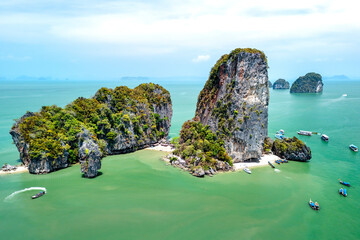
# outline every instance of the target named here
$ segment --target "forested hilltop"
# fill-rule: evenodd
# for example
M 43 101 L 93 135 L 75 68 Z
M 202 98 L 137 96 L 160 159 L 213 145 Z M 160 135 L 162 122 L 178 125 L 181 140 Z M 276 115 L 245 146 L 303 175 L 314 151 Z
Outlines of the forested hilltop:
M 80 97 L 63 108 L 56 106 L 45 106 L 38 112 L 28 112 L 15 123 L 10 131 L 13 139 L 20 153 L 20 158 L 23 163 L 28 166 L 30 173 L 46 173 L 67 167 L 72 163 L 82 162 L 82 170 L 87 177 L 94 177 L 101 166 L 100 159 L 108 154 L 115 154 L 128 152 L 143 148 L 151 144 L 156 143 L 168 135 L 172 114 L 172 104 L 169 92 L 159 85 L 151 83 L 138 85 L 134 90 L 122 85 L 114 89 L 102 88 L 97 91 L 94 97 L 90 98 Z

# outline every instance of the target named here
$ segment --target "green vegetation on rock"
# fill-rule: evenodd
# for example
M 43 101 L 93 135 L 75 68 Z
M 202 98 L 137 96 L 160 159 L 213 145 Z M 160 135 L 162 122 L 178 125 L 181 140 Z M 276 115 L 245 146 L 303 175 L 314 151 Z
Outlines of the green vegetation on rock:
M 280 150 L 281 153 L 283 153 L 289 150 L 292 151 L 299 151 L 305 144 L 300 140 L 294 136 L 293 138 L 285 138 L 284 140 L 276 139 L 274 142 L 274 146 L 275 148 Z
M 99 89 L 93 98 L 85 98 L 81 97 L 69 104 L 64 108 L 54 106 L 44 106 L 39 112 L 26 114 L 29 115 L 22 118 L 13 126 L 12 131 L 18 131 L 20 135 L 28 145 L 28 150 L 30 159 L 47 159 L 47 161 L 53 161 L 59 157 L 68 156 L 69 163 L 74 163 L 79 161 L 79 141 L 78 134 L 85 129 L 91 133 L 92 139 L 98 146 L 103 156 L 110 152 L 117 137 L 123 138 L 125 144 L 130 143 L 133 137 L 138 145 L 148 142 L 156 142 L 165 136 L 165 132 L 168 132 L 169 120 L 167 116 L 162 119 L 158 113 L 153 110 L 158 106 L 163 106 L 169 103 L 171 111 L 171 101 L 169 92 L 165 89 L 157 84 L 150 83 L 148 84 L 142 84 L 133 89 L 123 86 L 113 89 L 103 88 Z
M 276 155 L 282 158 L 289 160 L 306 161 L 311 159 L 311 152 L 310 148 L 305 145 L 305 143 L 294 136 L 293 138 L 277 139 L 273 142 L 272 148 L 272 152 Z M 271 142 L 265 142 L 264 145 L 267 145 Z M 266 146 L 267 148 L 270 146 Z
M 184 123 L 180 133 L 179 144 L 173 153 L 181 157 L 190 163 L 194 162 L 196 158 L 200 159 L 199 166 L 204 167 L 202 168 L 207 169 L 210 167 L 216 169 L 215 165 L 216 165 L 217 160 L 226 162 L 232 165 L 232 161 L 231 157 L 227 154 L 224 148 L 224 142 L 216 136 L 216 134 L 209 129 L 209 126 L 203 126 L 200 122 L 193 120 L 189 120 Z

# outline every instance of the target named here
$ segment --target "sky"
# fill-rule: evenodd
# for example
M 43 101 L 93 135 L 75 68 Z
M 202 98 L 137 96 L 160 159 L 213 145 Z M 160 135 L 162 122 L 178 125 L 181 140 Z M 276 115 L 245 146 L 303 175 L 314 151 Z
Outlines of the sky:
M 304 0 L 300 1 L 278 0 L 273 1 L 263 0 L 192 0 L 156 1 L 76 0 L 1 0 L 0 5 L 0 79 L 14 79 L 20 76 L 47 77 L 54 79 L 95 80 L 112 80 L 127 76 L 170 77 L 207 77 L 211 68 L 220 57 L 235 48 L 256 48 L 264 51 L 268 59 L 270 80 L 282 78 L 291 80 L 310 72 L 318 72 L 324 76 L 345 75 L 353 79 L 360 79 L 360 6 L 360 2 L 355 0 Z

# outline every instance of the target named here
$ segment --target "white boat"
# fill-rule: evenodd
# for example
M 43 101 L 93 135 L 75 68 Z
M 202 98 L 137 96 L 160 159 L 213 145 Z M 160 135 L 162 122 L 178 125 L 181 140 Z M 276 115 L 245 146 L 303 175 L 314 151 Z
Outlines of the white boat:
M 322 133 L 321 138 L 322 140 L 326 142 L 330 141 L 329 140 L 329 137 L 327 135 L 323 134 Z
M 246 173 L 251 174 L 252 173 L 250 169 L 246 167 L 246 168 L 243 169 Z
M 282 135 L 286 134 L 285 133 L 283 129 L 280 129 L 280 130 L 275 133 L 277 134 Z
M 358 152 L 358 147 L 353 144 L 352 143 L 349 147 L 352 151 L 357 152 Z
M 275 134 L 275 138 L 280 139 L 280 140 L 285 138 L 284 137 L 282 134 Z
M 312 132 L 308 131 L 301 130 L 297 132 L 299 135 L 311 136 L 312 134 Z

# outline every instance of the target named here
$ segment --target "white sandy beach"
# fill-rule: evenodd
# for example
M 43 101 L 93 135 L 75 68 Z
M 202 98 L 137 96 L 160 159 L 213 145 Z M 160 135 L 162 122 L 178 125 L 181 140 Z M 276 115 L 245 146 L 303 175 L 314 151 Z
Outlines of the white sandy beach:
M 16 170 L 12 171 L 4 171 L 0 170 L 0 175 L 10 174 L 14 174 L 19 173 L 28 172 L 28 168 L 24 166 L 18 166 Z
M 234 170 L 237 171 L 242 170 L 246 167 L 250 169 L 253 168 L 257 167 L 264 166 L 268 165 L 268 161 L 269 161 L 274 164 L 276 160 L 280 159 L 278 156 L 270 154 L 265 154 L 267 155 L 262 156 L 259 162 L 248 162 L 234 163 L 233 166 Z
M 153 150 L 160 151 L 169 152 L 173 152 L 175 149 L 170 146 L 167 146 L 157 145 L 153 147 L 144 148 L 147 150 Z

